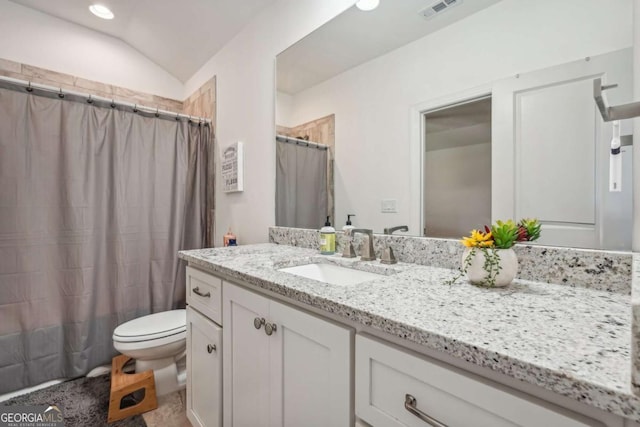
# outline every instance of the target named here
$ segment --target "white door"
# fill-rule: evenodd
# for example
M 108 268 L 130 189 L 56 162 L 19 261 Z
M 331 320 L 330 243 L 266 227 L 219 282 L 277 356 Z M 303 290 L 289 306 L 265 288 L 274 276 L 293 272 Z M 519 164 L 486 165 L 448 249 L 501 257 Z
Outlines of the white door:
M 351 370 L 352 358 L 352 330 L 337 325 L 276 302 L 271 301 L 269 321 L 277 327 L 271 336 L 270 348 L 271 352 L 272 400 L 271 427 L 299 427 L 347 427 L 353 425 Z
M 220 427 L 222 423 L 222 329 L 191 307 L 187 307 L 187 416 L 193 427 Z
M 492 139 L 492 220 L 525 217 L 538 218 L 544 226 L 540 244 L 593 248 L 618 247 L 618 243 L 608 244 L 603 238 L 617 233 L 624 240 L 624 230 L 631 228 L 631 202 L 630 181 L 627 182 L 625 194 L 615 197 L 608 193 L 608 144 L 611 138 L 611 125 L 603 122 L 593 99 L 593 79 L 600 77 L 607 83 L 618 83 L 619 88 L 607 95 L 612 104 L 631 101 L 627 94 L 632 94 L 632 57 L 630 48 L 506 79 L 496 83 L 493 88 Z M 628 210 L 621 224 L 619 216 L 613 230 L 604 230 L 613 219 L 605 217 L 608 211 L 615 211 L 617 216 L 623 210 Z M 627 167 L 629 181 L 631 175 Z
M 224 385 L 223 414 L 225 427 L 260 427 L 269 425 L 270 401 L 269 374 L 269 338 L 264 331 L 264 325 L 257 323 L 260 328 L 255 328 L 254 321 L 269 317 L 269 299 L 225 282 L 223 282 L 223 375 Z

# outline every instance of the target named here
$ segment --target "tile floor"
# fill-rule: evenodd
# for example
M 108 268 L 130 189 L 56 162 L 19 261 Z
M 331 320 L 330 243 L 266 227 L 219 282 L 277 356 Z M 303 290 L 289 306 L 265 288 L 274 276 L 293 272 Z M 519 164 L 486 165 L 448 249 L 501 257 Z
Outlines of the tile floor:
M 192 427 L 186 416 L 186 391 L 182 390 L 158 398 L 158 408 L 143 414 L 143 417 L 148 427 Z

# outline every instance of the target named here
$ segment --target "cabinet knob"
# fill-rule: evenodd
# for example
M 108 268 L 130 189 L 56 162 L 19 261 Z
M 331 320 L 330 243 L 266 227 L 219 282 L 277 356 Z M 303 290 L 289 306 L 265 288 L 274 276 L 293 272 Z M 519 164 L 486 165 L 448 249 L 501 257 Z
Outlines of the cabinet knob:
M 265 331 L 266 335 L 270 336 L 275 332 L 277 331 L 277 327 L 276 324 L 268 323 L 265 326 Z
M 264 324 L 265 326 L 266 321 L 264 318 L 260 318 L 256 317 L 254 320 L 254 326 L 256 329 L 260 329 Z
M 215 351 L 217 350 L 216 345 L 208 344 L 207 347 L 207 351 L 210 355 L 213 351 Z

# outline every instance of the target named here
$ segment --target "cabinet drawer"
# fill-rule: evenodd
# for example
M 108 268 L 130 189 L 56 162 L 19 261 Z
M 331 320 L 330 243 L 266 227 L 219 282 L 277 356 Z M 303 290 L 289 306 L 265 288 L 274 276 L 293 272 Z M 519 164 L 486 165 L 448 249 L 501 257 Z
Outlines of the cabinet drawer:
M 212 275 L 203 272 L 188 266 L 186 268 L 186 276 L 187 280 L 186 287 L 186 300 L 188 304 L 215 322 L 221 325 L 222 323 L 221 308 L 222 280 Z
M 570 427 L 603 426 L 600 422 L 575 414 L 537 399 L 478 378 L 454 368 L 449 368 L 440 363 L 416 356 L 369 338 L 358 335 L 356 339 L 356 415 L 373 426 L 427 426 L 472 427 L 541 426 Z M 429 423 L 428 417 L 438 421 Z

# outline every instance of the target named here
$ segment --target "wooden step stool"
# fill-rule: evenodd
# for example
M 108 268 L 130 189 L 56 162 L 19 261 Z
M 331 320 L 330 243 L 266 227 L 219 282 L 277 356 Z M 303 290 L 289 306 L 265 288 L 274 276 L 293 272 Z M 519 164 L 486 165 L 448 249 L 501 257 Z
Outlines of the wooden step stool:
M 112 360 L 111 384 L 108 417 L 109 423 L 152 410 L 158 407 L 153 370 L 149 370 L 144 372 L 131 374 L 123 372 L 124 366 L 133 358 L 123 355 L 117 355 Z M 139 402 L 133 405 L 121 409 L 122 398 L 144 388 L 144 398 Z

